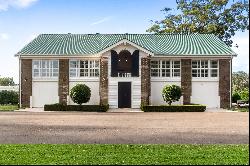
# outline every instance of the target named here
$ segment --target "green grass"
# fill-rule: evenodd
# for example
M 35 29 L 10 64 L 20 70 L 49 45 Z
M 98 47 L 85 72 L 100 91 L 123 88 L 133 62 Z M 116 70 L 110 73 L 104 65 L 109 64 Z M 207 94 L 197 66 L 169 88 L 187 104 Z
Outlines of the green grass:
M 242 112 L 249 112 L 249 108 L 232 108 L 233 111 Z
M 18 109 L 18 105 L 0 105 L 0 111 L 13 111 Z
M 7 144 L 3 145 L 0 145 L 0 165 L 18 165 L 36 164 L 43 165 L 54 164 L 60 165 L 67 164 L 74 165 L 99 164 L 103 165 L 110 164 L 127 164 L 144 164 L 159 165 L 157 164 L 170 165 L 182 164 L 191 165 L 220 165 L 249 165 L 249 145 L 176 145 L 178 144 L 170 145 L 100 145 L 96 144 L 78 145 L 79 144 L 67 145 L 39 144 L 38 145 L 30 144 L 31 145 L 25 144 L 14 145 Z

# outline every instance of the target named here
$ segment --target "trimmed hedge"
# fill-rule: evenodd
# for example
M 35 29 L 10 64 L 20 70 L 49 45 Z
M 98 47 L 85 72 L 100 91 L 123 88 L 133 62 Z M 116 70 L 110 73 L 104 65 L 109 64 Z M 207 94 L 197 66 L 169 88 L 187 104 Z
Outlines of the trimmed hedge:
M 107 105 L 70 105 L 56 104 L 52 104 L 50 105 L 44 105 L 44 111 L 72 111 L 89 112 L 106 112 L 109 108 L 109 106 Z
M 162 105 L 160 106 L 142 106 L 141 109 L 142 111 L 147 112 L 204 112 L 206 110 L 206 106 L 202 105 Z

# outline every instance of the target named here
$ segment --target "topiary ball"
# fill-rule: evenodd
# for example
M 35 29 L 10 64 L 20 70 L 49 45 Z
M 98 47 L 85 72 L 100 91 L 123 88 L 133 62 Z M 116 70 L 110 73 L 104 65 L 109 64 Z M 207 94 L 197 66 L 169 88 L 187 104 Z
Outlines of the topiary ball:
M 70 96 L 74 103 L 76 103 L 80 105 L 83 103 L 87 103 L 90 99 L 91 95 L 91 91 L 89 87 L 87 85 L 83 84 L 78 84 L 72 88 L 70 92 Z

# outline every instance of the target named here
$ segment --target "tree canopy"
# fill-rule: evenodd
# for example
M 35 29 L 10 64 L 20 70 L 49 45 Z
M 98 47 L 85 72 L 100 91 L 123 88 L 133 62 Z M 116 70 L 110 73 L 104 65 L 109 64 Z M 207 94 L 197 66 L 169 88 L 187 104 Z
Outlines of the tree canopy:
M 152 21 L 155 23 L 146 31 L 153 33 L 211 33 L 217 36 L 229 46 L 232 46 L 233 42 L 231 38 L 235 35 L 235 32 L 249 30 L 249 2 L 245 0 L 232 1 L 226 0 L 176 0 L 177 4 L 177 11 L 174 15 L 170 12 L 174 9 L 166 8 L 162 10 L 165 14 L 165 19 L 158 21 Z
M 2 77 L 4 78 L 0 78 L 0 86 L 14 86 L 15 84 L 13 78 L 7 77 Z
M 243 71 L 239 71 L 237 72 L 233 72 L 232 77 L 232 81 L 233 87 L 232 87 L 234 92 L 240 92 L 245 89 L 249 89 L 249 74 Z

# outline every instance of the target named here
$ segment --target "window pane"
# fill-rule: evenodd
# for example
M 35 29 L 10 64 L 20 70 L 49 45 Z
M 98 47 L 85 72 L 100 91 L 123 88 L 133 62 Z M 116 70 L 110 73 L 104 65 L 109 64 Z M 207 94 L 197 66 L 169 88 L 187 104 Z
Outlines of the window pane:
M 192 68 L 198 68 L 198 61 L 192 61 Z
M 80 68 L 88 68 L 88 61 L 80 61 Z
M 174 69 L 173 72 L 173 77 L 179 77 L 180 75 L 180 69 Z
M 78 66 L 78 61 L 70 61 L 70 68 L 77 68 Z
M 156 77 L 160 76 L 159 75 L 159 73 L 158 69 L 151 69 L 151 76 Z
M 59 68 L 58 62 L 59 61 L 55 60 L 51 63 L 53 63 L 53 68 Z
M 78 70 L 74 69 L 70 69 L 70 77 L 76 77 L 77 76 L 76 71 Z
M 208 68 L 208 61 L 201 61 L 201 68 Z
M 151 61 L 151 68 L 159 68 L 159 61 Z
M 162 77 L 170 77 L 170 69 L 162 69 Z
M 95 76 L 98 77 L 99 77 L 99 69 L 95 69 Z
M 33 69 L 38 69 L 39 67 L 39 61 L 33 61 Z
M 218 61 L 211 61 L 210 66 L 212 68 L 218 68 Z
M 95 68 L 99 68 L 99 61 L 95 61 Z
M 218 70 L 216 69 L 212 69 L 211 72 L 211 77 L 217 77 L 218 75 Z
M 192 72 L 192 76 L 195 77 L 200 77 L 200 69 L 193 69 Z
M 180 68 L 180 61 L 173 61 L 173 67 L 176 68 Z

